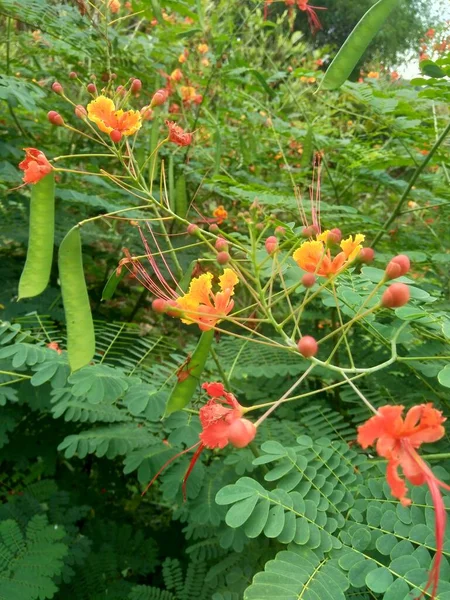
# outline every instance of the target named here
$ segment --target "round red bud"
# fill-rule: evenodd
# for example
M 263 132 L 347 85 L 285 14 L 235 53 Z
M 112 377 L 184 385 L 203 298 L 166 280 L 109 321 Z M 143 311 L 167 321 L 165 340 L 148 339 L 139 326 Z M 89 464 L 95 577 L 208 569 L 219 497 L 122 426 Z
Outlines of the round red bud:
M 199 228 L 198 225 L 192 223 L 188 225 L 187 229 L 187 233 L 190 235 L 196 235 L 197 232 Z
M 301 235 L 305 238 L 313 237 L 319 233 L 319 228 L 315 225 L 310 225 L 312 226 L 307 226 L 303 228 Z
M 157 90 L 154 94 L 151 101 L 150 106 L 152 108 L 156 106 L 160 106 L 164 104 L 167 100 L 169 95 L 168 91 L 164 88 L 160 88 L 162 89 Z
M 386 274 L 389 279 L 393 279 L 397 277 L 405 275 L 409 271 L 410 267 L 410 260 L 408 256 L 400 254 L 394 257 L 388 264 L 386 268 Z
M 161 298 L 156 298 L 152 303 L 152 308 L 155 312 L 160 313 L 165 313 L 168 307 L 167 305 L 167 301 Z
M 301 281 L 304 287 L 308 288 L 312 287 L 315 283 L 316 282 L 316 278 L 314 274 L 312 273 L 305 273 L 302 277 Z
M 409 301 L 410 297 L 410 293 L 409 289 L 407 285 L 402 283 L 393 283 L 386 289 L 382 296 L 381 301 L 381 305 L 386 308 L 396 308 L 400 307 L 404 305 Z
M 71 71 L 69 74 L 69 78 L 72 79 L 76 79 L 77 77 L 77 73 L 75 71 Z
M 340 229 L 339 228 L 335 228 L 331 230 L 330 231 L 327 238 L 328 243 L 335 244 L 339 244 L 342 239 L 342 234 Z
M 110 132 L 110 139 L 115 143 L 121 142 L 120 141 L 122 137 L 122 133 L 119 130 L 115 129 Z
M 81 119 L 87 117 L 87 112 L 83 105 L 76 105 L 75 109 L 74 110 L 76 116 Z
M 208 226 L 210 227 L 208 228 L 210 232 L 215 233 L 219 231 L 219 226 L 216 224 L 214 223 Z
M 318 344 L 316 340 L 311 336 L 303 336 L 299 341 L 297 345 L 299 351 L 304 357 L 308 358 L 316 355 L 318 351 Z
M 120 85 L 116 87 L 116 93 L 123 97 L 126 93 L 124 86 Z
M 96 85 L 93 83 L 89 83 L 86 87 L 87 91 L 92 94 L 96 93 L 97 91 Z
M 215 245 L 216 250 L 220 251 L 219 252 L 228 250 L 228 245 L 227 241 L 223 238 L 222 237 L 218 237 L 216 240 Z
M 266 250 L 269 255 L 273 254 L 278 248 L 278 241 L 276 237 L 274 236 L 269 236 L 265 241 L 265 246 Z
M 216 257 L 217 262 L 221 265 L 227 264 L 230 260 L 230 258 L 231 258 L 229 253 L 225 251 L 221 251 L 223 252 L 219 252 Z
M 358 256 L 359 260 L 363 263 L 367 264 L 371 263 L 374 259 L 375 253 L 373 249 L 369 247 L 365 247 L 363 248 L 362 248 Z
M 284 227 L 282 226 L 277 226 L 275 229 L 275 234 L 281 237 L 284 236 L 286 231 Z
M 62 94 L 63 92 L 63 87 L 59 82 L 55 81 L 52 85 L 51 87 L 54 92 L 58 94 Z
M 131 92 L 135 94 L 139 92 L 140 91 L 142 87 L 142 83 L 141 80 L 137 79 L 135 79 L 132 81 L 131 88 Z
M 64 121 L 61 115 L 55 111 L 49 111 L 47 115 L 47 117 L 49 121 L 52 125 L 58 126 L 62 126 L 64 125 Z
M 229 442 L 236 448 L 242 448 L 247 446 L 255 438 L 257 431 L 254 423 L 244 418 L 240 418 L 235 420 L 229 425 L 227 433 Z

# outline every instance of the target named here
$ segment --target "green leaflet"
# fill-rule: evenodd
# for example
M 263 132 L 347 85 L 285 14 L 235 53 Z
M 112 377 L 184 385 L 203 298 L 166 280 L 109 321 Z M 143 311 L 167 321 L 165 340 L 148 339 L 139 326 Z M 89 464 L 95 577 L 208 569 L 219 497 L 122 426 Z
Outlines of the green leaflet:
M 365 14 L 357 24 L 343 45 L 327 70 L 319 88 L 330 89 L 337 89 L 345 82 L 374 37 L 397 4 L 400 0 L 378 0 Z
M 95 350 L 95 336 L 93 322 L 83 269 L 81 239 L 79 227 L 75 226 L 68 232 L 60 245 L 58 263 L 62 295 L 66 319 L 67 331 L 67 346 L 71 370 L 74 371 L 86 365 L 92 360 Z
M 49 281 L 53 257 L 54 233 L 55 203 L 54 204 L 55 192 L 54 176 L 51 172 L 31 187 L 29 236 L 26 262 L 20 279 L 18 293 L 19 299 L 36 296 L 44 291 Z
M 187 198 L 186 179 L 184 175 L 180 175 L 176 182 L 175 189 L 175 213 L 179 216 L 185 218 L 187 211 Z
M 309 126 L 303 143 L 303 151 L 300 164 L 302 168 L 307 168 L 311 166 L 311 162 L 313 153 L 313 130 L 312 126 Z
M 177 382 L 167 403 L 164 418 L 176 411 L 181 410 L 189 403 L 197 387 L 209 353 L 214 336 L 214 329 L 202 333 L 196 348 L 185 368 L 180 375 L 186 378 Z
M 117 274 L 117 269 L 114 269 L 111 274 L 102 292 L 101 300 L 110 300 L 112 297 L 118 285 L 123 278 L 128 274 L 128 270 L 126 267 L 122 267 L 120 274 Z

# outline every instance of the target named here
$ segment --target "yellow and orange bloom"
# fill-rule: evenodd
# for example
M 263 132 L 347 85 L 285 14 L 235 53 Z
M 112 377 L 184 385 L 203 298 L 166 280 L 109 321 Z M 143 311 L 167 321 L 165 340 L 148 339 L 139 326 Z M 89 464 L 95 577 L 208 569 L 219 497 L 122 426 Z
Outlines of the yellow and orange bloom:
M 183 78 L 183 74 L 181 70 L 182 69 L 176 68 L 170 75 L 170 80 L 172 81 L 179 82 Z
M 120 132 L 120 134 L 127 136 L 135 134 L 140 128 L 142 124 L 142 117 L 139 111 L 132 110 L 126 111 L 121 109 L 117 110 L 114 103 L 110 98 L 101 95 L 87 105 L 87 112 L 89 120 L 95 123 L 100 130 L 105 133 L 110 134 L 114 131 Z
M 188 103 L 192 102 L 196 96 L 196 91 L 194 87 L 190 86 L 181 86 L 180 89 L 180 95 L 183 101 L 183 102 Z
M 232 297 L 234 294 L 234 288 L 238 284 L 239 280 L 233 270 L 227 268 L 219 278 L 219 292 L 213 293 L 212 288 L 213 274 L 209 273 L 205 273 L 192 280 L 188 292 L 176 300 L 175 307 L 182 311 L 181 319 L 183 323 L 188 324 L 197 323 L 199 327 L 202 331 L 207 331 L 213 328 L 218 322 L 229 314 L 233 308 L 234 304 Z
M 119 0 L 109 0 L 108 5 L 109 10 L 114 14 L 118 12 L 120 10 L 121 6 L 121 4 Z
M 198 45 L 197 49 L 200 54 L 206 54 L 209 50 L 208 44 L 202 43 Z
M 293 256 L 296 263 L 304 270 L 322 276 L 332 276 L 345 268 L 359 255 L 365 236 L 361 234 L 357 234 L 349 237 L 341 241 L 340 246 L 342 251 L 334 257 L 331 256 L 330 250 L 327 246 L 328 237 L 331 232 L 327 230 L 322 233 L 317 235 L 315 240 L 309 240 L 302 243 L 301 246 L 294 251 Z
M 380 72 L 370 71 L 367 75 L 368 78 L 375 79 L 379 79 L 379 73 Z
M 213 215 L 216 219 L 216 223 L 220 224 L 225 220 L 226 220 L 228 216 L 228 212 L 226 210 L 223 205 L 219 205 L 213 212 Z
M 187 146 L 191 144 L 193 139 L 193 133 L 184 131 L 181 126 L 172 121 L 166 120 L 165 123 L 169 130 L 168 136 L 168 140 L 180 146 Z

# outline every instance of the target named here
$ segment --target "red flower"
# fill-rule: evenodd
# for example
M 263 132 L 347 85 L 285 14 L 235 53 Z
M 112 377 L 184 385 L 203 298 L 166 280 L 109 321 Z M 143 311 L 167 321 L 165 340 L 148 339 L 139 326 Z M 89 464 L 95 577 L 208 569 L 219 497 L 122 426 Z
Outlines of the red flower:
M 312 34 L 314 34 L 322 28 L 322 26 L 314 9 L 322 10 L 326 10 L 325 7 L 309 6 L 308 4 L 308 0 L 297 0 L 297 5 L 300 11 L 306 11 L 307 13 L 308 20 Z
M 442 424 L 447 419 L 430 403 L 412 407 L 403 420 L 402 415 L 404 407 L 388 405 L 380 408 L 377 414 L 358 428 L 358 442 L 364 448 L 374 444 L 377 439 L 376 448 L 378 455 L 388 459 L 386 477 L 393 496 L 399 499 L 403 506 L 411 505 L 411 500 L 406 497 L 407 491 L 406 483 L 399 474 L 398 470 L 401 466 L 405 478 L 413 485 L 427 484 L 432 497 L 435 511 L 435 533 L 437 549 L 434 564 L 430 572 L 428 581 L 423 591 L 424 594 L 431 586 L 431 599 L 436 599 L 446 522 L 446 511 L 439 488 L 443 488 L 450 491 L 450 486 L 436 478 L 432 471 L 416 451 L 423 443 L 434 442 L 442 438 L 446 432 Z
M 205 448 L 214 449 L 222 449 L 229 443 L 238 448 L 246 447 L 254 438 L 256 434 L 256 427 L 252 422 L 242 417 L 244 410 L 232 393 L 226 391 L 222 383 L 217 382 L 203 383 L 202 387 L 211 398 L 200 410 L 199 416 L 203 431 L 199 434 L 199 442 L 175 455 L 166 462 L 151 480 L 142 494 L 144 495 L 165 468 L 177 458 L 195 448 L 197 449 L 192 458 L 183 479 L 182 489 L 184 498 L 186 501 L 186 486 L 188 478 L 194 467 L 201 453 Z
M 174 122 L 166 120 L 165 122 L 169 130 L 169 136 L 168 134 L 169 141 L 181 146 L 187 146 L 191 144 L 193 137 L 193 133 L 186 132 L 178 125 Z
M 34 148 L 25 148 L 26 158 L 18 164 L 19 168 L 24 171 L 23 181 L 27 184 L 30 183 L 35 184 L 52 171 L 53 167 L 47 159 L 44 153 Z

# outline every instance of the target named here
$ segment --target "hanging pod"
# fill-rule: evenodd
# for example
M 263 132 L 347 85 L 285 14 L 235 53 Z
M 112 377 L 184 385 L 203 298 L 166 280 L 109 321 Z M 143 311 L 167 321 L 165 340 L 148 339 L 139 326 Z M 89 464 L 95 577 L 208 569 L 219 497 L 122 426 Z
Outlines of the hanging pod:
M 18 299 L 33 297 L 38 295 L 44 291 L 49 281 L 53 257 L 54 235 L 55 205 L 55 189 L 54 176 L 51 172 L 31 187 L 30 213 L 28 247 L 25 265 L 19 282 Z
M 400 0 L 380 0 L 364 14 L 342 46 L 327 70 L 319 88 L 332 89 L 337 89 L 345 82 L 357 64 L 363 54 L 376 34 L 381 28 L 392 11 L 398 4 Z
M 79 225 L 77 225 L 68 232 L 60 245 L 58 261 L 60 283 L 66 319 L 67 333 L 67 348 L 70 367 L 74 371 L 88 364 L 93 358 L 95 351 L 95 336 L 92 316 L 83 268 L 81 238 Z
M 214 329 L 203 332 L 193 353 L 185 367 L 178 375 L 179 379 L 174 388 L 168 400 L 163 418 L 167 417 L 174 412 L 181 410 L 188 405 L 192 398 L 200 381 L 200 378 L 206 363 L 214 337 Z

